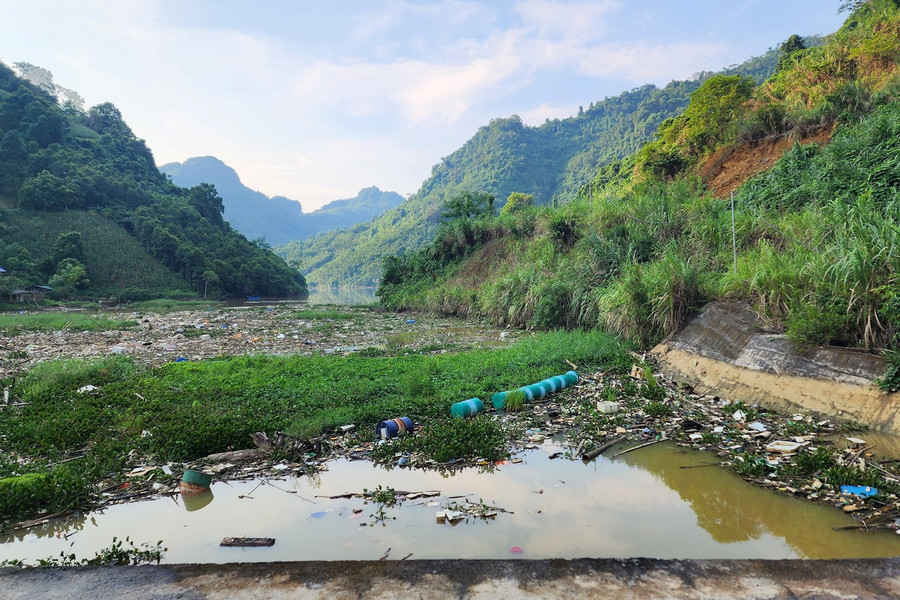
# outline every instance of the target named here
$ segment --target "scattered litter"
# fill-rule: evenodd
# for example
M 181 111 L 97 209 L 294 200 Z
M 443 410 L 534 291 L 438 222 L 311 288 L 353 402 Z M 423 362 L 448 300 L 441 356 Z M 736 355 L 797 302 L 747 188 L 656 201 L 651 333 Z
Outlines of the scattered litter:
M 133 470 L 126 474 L 126 477 L 139 477 L 145 475 L 151 471 L 155 470 L 155 467 L 138 467 L 133 469 Z
M 878 489 L 868 486 L 860 486 L 842 485 L 840 489 L 842 494 L 849 495 L 854 495 L 863 498 L 871 497 L 878 494 Z
M 794 453 L 800 448 L 809 444 L 809 442 L 796 442 L 784 440 L 777 440 L 770 443 L 765 446 L 766 451 L 770 452 L 789 453 Z
M 606 401 L 598 401 L 596 405 L 598 412 L 605 414 L 613 414 L 619 411 L 620 406 L 618 402 Z

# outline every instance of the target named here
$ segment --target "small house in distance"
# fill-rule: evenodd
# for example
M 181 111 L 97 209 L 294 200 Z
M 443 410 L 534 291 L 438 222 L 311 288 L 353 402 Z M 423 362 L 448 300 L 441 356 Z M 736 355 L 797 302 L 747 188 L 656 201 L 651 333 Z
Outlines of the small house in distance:
M 53 288 L 49 286 L 30 286 L 29 288 L 13 290 L 10 293 L 10 298 L 12 302 L 19 303 L 33 302 L 38 303 L 43 302 L 46 294 L 53 291 Z

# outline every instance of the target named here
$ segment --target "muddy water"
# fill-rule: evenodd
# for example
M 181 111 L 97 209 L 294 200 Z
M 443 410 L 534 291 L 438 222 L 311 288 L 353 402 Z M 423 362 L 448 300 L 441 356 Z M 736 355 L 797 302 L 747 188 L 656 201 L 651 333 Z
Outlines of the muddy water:
M 84 518 L 59 520 L 37 530 L 20 531 L 0 539 L 0 559 L 25 559 L 31 562 L 64 552 L 87 558 L 110 543 L 113 536 L 154 543 L 161 538 L 168 549 L 164 562 L 224 562 L 334 560 L 425 558 L 506 558 L 645 557 L 668 558 L 834 558 L 900 556 L 900 536 L 892 533 L 835 532 L 832 528 L 854 522 L 837 508 L 798 500 L 750 485 L 723 468 L 709 465 L 712 455 L 659 444 L 613 459 L 601 458 L 590 464 L 548 456 L 559 448 L 549 445 L 521 454 L 522 463 L 499 466 L 491 473 L 470 469 L 451 475 L 396 468 L 388 471 L 364 462 L 335 461 L 319 477 L 212 484 L 212 494 L 196 499 L 186 507 L 180 497 L 116 506 Z M 322 497 L 380 487 L 409 491 L 441 490 L 440 497 L 405 500 L 400 506 L 383 508 L 359 499 L 332 499 Z M 468 517 L 454 525 L 436 522 L 436 514 L 458 495 L 505 509 L 490 520 Z M 275 537 L 272 548 L 219 548 L 223 537 Z

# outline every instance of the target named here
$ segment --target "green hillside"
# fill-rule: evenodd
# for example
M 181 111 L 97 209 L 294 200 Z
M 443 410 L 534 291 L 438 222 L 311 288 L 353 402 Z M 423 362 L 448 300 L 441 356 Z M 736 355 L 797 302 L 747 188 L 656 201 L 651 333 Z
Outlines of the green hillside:
M 140 243 L 122 227 L 113 221 L 94 212 L 74 211 L 51 213 L 37 213 L 22 211 L 8 211 L 6 215 L 8 221 L 3 238 L 4 242 L 22 249 L 29 248 L 27 256 L 50 257 L 51 264 L 58 239 L 71 232 L 91 232 L 81 236 L 83 250 L 81 254 L 91 295 L 124 299 L 141 299 L 148 296 L 150 290 L 164 291 L 167 297 L 186 297 L 194 295 L 187 283 L 157 260 L 146 253 Z M 11 269 L 8 257 L 6 269 L 18 272 L 18 268 Z
M 648 346 L 679 327 L 690 314 L 711 299 L 722 298 L 748 301 L 776 328 L 801 345 L 829 343 L 875 348 L 900 348 L 900 48 L 900 18 L 896 1 L 856 3 L 844 26 L 819 48 L 786 47 L 778 72 L 760 86 L 736 74 L 710 77 L 692 93 L 689 107 L 681 115 L 662 122 L 653 141 L 613 169 L 602 169 L 584 195 L 561 207 L 527 208 L 501 216 L 449 221 L 425 249 L 388 258 L 379 294 L 387 306 L 426 308 L 438 313 L 487 317 L 499 323 L 539 327 L 606 327 Z M 736 168 L 761 163 L 754 151 L 781 140 L 794 143 L 774 167 L 746 181 L 735 193 L 734 241 L 729 199 L 712 196 L 699 175 L 710 160 L 731 161 Z M 828 145 L 796 142 L 811 133 L 832 132 Z
M 531 194 L 539 205 L 572 201 L 603 165 L 619 160 L 637 151 L 664 120 L 681 112 L 687 107 L 691 93 L 713 73 L 702 73 L 694 80 L 672 82 L 663 88 L 647 85 L 592 104 L 571 118 L 549 120 L 537 127 L 525 126 L 518 116 L 491 120 L 460 148 L 437 164 L 418 192 L 396 208 L 367 224 L 358 225 L 343 231 L 319 235 L 302 242 L 287 244 L 277 250 L 289 260 L 297 262 L 310 280 L 318 283 L 369 284 L 380 277 L 382 257 L 418 249 L 433 238 L 439 223 L 440 204 L 463 190 L 492 193 L 499 208 L 512 192 Z M 776 49 L 727 71 L 762 80 L 774 71 L 779 54 Z M 815 37 L 807 43 L 819 43 Z
M 222 201 L 213 186 L 201 185 L 188 189 L 177 187 L 157 170 L 151 151 L 134 135 L 112 103 L 96 106 L 84 114 L 70 105 L 60 109 L 55 98 L 20 78 L 0 63 L 0 266 L 7 271 L 0 279 L 0 301 L 13 289 L 50 284 L 57 298 L 93 298 L 110 295 L 128 299 L 178 295 L 205 295 L 232 297 L 246 295 L 289 296 L 306 295 L 305 279 L 264 246 L 249 242 L 224 222 Z

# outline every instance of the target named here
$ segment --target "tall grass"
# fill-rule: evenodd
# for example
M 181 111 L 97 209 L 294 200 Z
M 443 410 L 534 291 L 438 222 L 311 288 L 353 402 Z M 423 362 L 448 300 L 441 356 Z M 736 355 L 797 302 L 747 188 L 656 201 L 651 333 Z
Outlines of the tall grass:
M 840 126 L 829 146 L 796 145 L 770 170 L 746 182 L 735 195 L 735 233 L 738 255 L 734 269 L 730 202 L 708 196 L 694 178 L 667 185 L 647 181 L 616 194 L 612 190 L 569 206 L 558 218 L 551 208 L 540 211 L 530 239 L 515 239 L 515 249 L 485 273 L 445 285 L 439 272 L 427 277 L 428 295 L 414 292 L 404 297 L 407 305 L 441 309 L 441 313 L 483 316 L 499 324 L 543 328 L 601 326 L 647 346 L 678 328 L 690 314 L 711 298 L 730 298 L 750 302 L 775 330 L 787 332 L 799 345 L 835 343 L 875 348 L 896 346 L 900 319 L 900 295 L 897 277 L 900 242 L 898 235 L 900 175 L 900 105 L 887 103 L 865 118 Z M 561 244 L 559 223 L 571 218 L 578 214 L 578 240 Z M 465 261 L 455 263 L 459 272 L 468 272 Z M 416 280 L 404 289 L 415 290 Z

